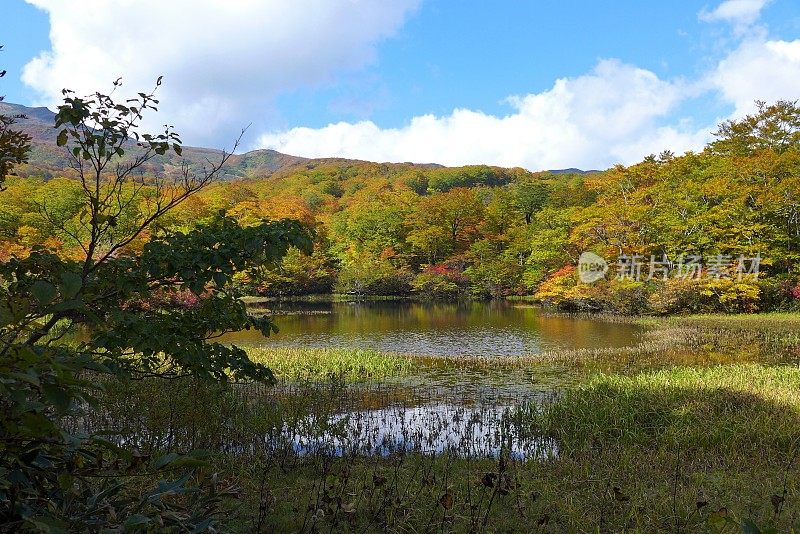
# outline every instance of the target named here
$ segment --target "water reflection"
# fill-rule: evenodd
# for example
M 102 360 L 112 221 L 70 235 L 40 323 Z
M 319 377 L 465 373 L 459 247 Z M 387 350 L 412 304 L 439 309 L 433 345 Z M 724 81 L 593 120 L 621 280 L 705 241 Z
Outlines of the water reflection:
M 290 426 L 285 422 L 277 441 L 290 444 L 297 454 L 318 454 L 346 455 L 355 454 L 387 456 L 396 452 L 448 453 L 467 458 L 484 457 L 497 457 L 503 449 L 513 458 L 526 459 L 545 459 L 557 454 L 557 447 L 552 439 L 537 435 L 525 426 L 520 409 L 509 406 L 490 406 L 468 407 L 452 404 L 441 403 L 413 407 L 395 406 L 373 410 L 361 410 L 333 416 L 326 421 L 307 421 L 303 424 Z M 318 433 L 312 433 L 307 429 L 325 429 Z
M 222 340 L 240 345 L 368 348 L 376 350 L 436 356 L 521 356 L 549 350 L 634 346 L 642 330 L 637 325 L 599 322 L 593 319 L 543 315 L 536 307 L 515 305 L 505 302 L 455 304 L 451 303 L 369 302 L 365 303 L 306 303 L 270 304 L 281 332 L 268 339 L 253 331 L 229 334 Z

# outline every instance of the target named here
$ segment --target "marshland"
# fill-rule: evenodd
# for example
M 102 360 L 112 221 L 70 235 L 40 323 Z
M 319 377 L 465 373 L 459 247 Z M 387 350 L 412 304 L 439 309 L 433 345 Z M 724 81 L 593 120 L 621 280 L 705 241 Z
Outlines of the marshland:
M 712 2 L 467 2 L 450 0 L 146 1 L 3 0 L 0 15 L 0 326 L 0 532 L 334 533 L 657 532 L 767 533 L 800 532 L 800 46 L 795 0 L 716 0 Z
M 800 528 L 800 393 L 800 278 L 795 274 L 800 240 L 796 181 L 800 149 L 775 147 L 755 152 L 739 145 L 757 133 L 768 142 L 788 115 L 800 125 L 800 109 L 792 101 L 760 106 L 760 115 L 720 127 L 720 139 L 701 154 L 665 155 L 588 176 L 479 167 L 448 169 L 342 163 L 298 164 L 272 178 L 221 179 L 234 155 L 223 151 L 212 168 L 182 164 L 179 176 L 144 173 L 168 151 L 183 154 L 175 133 L 145 139 L 126 160 L 139 110 L 154 105 L 153 93 L 141 93 L 138 106 L 118 104 L 107 94 L 84 99 L 67 94 L 53 121 L 61 128 L 55 144 L 72 146 L 77 175 L 48 180 L 19 176 L 7 178 L 1 216 L 0 265 L 0 429 L 0 530 L 125 531 L 341 532 L 784 531 Z M 314 202 L 286 191 L 320 186 L 330 201 Z M 702 265 L 681 255 L 682 247 L 708 251 Z M 115 116 L 107 130 L 91 129 L 92 119 Z M 737 130 L 764 123 L 771 128 L 746 135 Z M 598 269 L 586 280 L 586 255 Z
M 237 529 L 272 531 L 508 531 L 669 530 L 737 531 L 750 524 L 790 530 L 798 519 L 797 448 L 800 444 L 800 318 L 793 314 L 709 315 L 663 318 L 570 315 L 512 303 L 406 304 L 401 303 L 285 304 L 275 320 L 287 328 L 268 338 L 247 333 L 230 335 L 255 359 L 273 369 L 279 382 L 274 388 L 238 382 L 211 388 L 190 378 L 177 379 L 166 389 L 156 378 L 109 390 L 102 412 L 80 423 L 88 430 L 111 429 L 148 457 L 167 450 L 207 450 L 218 474 L 237 482 L 239 494 L 236 512 L 229 518 Z M 350 336 L 367 346 L 370 334 L 391 341 L 394 328 L 426 349 L 418 353 L 362 348 L 339 349 L 339 336 Z M 518 340 L 498 339 L 496 350 L 474 347 L 483 329 L 503 327 L 508 337 L 522 323 L 535 351 Z M 454 354 L 447 324 L 464 343 L 461 354 Z M 422 335 L 434 319 L 437 324 L 431 337 Z M 508 353 L 508 345 L 522 348 L 518 354 Z

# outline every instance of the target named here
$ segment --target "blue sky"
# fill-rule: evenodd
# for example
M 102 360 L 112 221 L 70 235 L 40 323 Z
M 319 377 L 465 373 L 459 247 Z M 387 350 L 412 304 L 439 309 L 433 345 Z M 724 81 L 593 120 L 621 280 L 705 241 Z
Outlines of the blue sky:
M 455 164 L 479 162 L 535 168 L 555 166 L 605 167 L 616 162 L 631 163 L 651 152 L 699 148 L 717 121 L 747 111 L 752 98 L 800 98 L 800 21 L 800 8 L 794 0 L 661 1 L 555 2 L 420 0 L 311 0 L 254 2 L 206 0 L 161 2 L 141 0 L 135 13 L 121 0 L 4 0 L 3 13 L 13 21 L 2 38 L 5 49 L 0 60 L 9 73 L 0 86 L 8 101 L 54 106 L 64 85 L 88 92 L 122 75 L 134 91 L 163 73 L 165 77 L 161 122 L 174 122 L 188 143 L 221 146 L 240 126 L 252 123 L 247 147 L 271 147 L 299 155 L 360 157 L 366 159 L 432 161 Z

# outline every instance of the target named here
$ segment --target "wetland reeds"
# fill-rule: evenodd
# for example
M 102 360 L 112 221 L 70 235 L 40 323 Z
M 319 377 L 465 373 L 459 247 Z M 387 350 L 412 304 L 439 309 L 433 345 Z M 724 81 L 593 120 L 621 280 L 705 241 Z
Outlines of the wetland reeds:
M 268 366 L 279 380 L 294 381 L 310 380 L 325 381 L 333 379 L 348 381 L 375 380 L 403 374 L 409 372 L 413 365 L 410 357 L 394 354 L 362 349 L 340 348 L 269 347 L 244 347 L 252 361 Z

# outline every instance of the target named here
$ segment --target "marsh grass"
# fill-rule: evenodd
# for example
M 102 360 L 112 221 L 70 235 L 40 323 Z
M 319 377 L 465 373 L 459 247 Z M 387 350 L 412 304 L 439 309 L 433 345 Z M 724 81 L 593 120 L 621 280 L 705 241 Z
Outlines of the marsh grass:
M 602 315 L 597 320 L 638 324 L 645 327 L 639 342 L 633 346 L 607 348 L 550 350 L 518 357 L 477 356 L 445 356 L 437 357 L 345 348 L 268 347 L 244 347 L 251 359 L 269 366 L 280 381 L 373 381 L 416 373 L 424 373 L 432 369 L 445 370 L 520 370 L 545 363 L 562 363 L 594 371 L 627 373 L 673 365 L 712 365 L 730 363 L 800 361 L 800 314 L 785 313 L 756 315 L 705 315 L 663 318 Z
M 168 389 L 159 380 L 141 381 L 108 391 L 106 418 L 94 422 L 99 427 L 113 427 L 143 454 L 156 456 L 162 450 L 206 449 L 215 453 L 212 468 L 221 479 L 240 488 L 237 512 L 225 518 L 226 529 L 244 532 L 443 532 L 680 531 L 741 532 L 743 521 L 784 531 L 797 526 L 800 503 L 797 450 L 800 433 L 800 369 L 790 365 L 738 364 L 702 368 L 682 367 L 642 372 L 632 376 L 598 375 L 580 387 L 535 403 L 521 403 L 506 419 L 522 432 L 554 441 L 556 454 L 530 458 L 514 457 L 503 443 L 508 435 L 499 428 L 499 456 L 469 455 L 469 448 L 426 452 L 426 436 L 409 426 L 405 438 L 418 444 L 418 450 L 396 448 L 385 455 L 371 455 L 359 448 L 360 431 L 349 450 L 335 452 L 327 446 L 297 451 L 297 438 L 348 436 L 348 424 L 368 431 L 372 421 L 355 416 L 345 423 L 336 416 L 361 405 L 401 413 L 404 405 L 426 402 L 422 396 L 409 397 L 390 388 L 326 384 L 298 384 L 270 388 L 248 385 L 218 386 L 186 379 L 174 381 Z M 477 428 L 463 425 L 463 413 L 455 411 L 429 421 L 440 434 L 460 428 L 467 438 Z
M 576 450 L 589 446 L 612 442 L 618 445 L 642 447 L 651 450 L 680 450 L 687 454 L 711 453 L 718 459 L 736 459 L 747 454 L 780 460 L 794 454 L 800 442 L 800 369 L 796 366 L 767 366 L 759 364 L 735 364 L 707 367 L 678 367 L 626 376 L 598 374 L 577 389 L 566 391 L 558 401 L 547 406 L 537 419 L 544 431 L 557 439 L 563 450 Z
M 768 313 L 770 314 L 706 315 L 699 315 L 683 317 L 673 317 L 664 320 L 667 325 L 689 326 L 720 342 L 726 342 L 740 345 L 748 343 L 758 343 L 765 344 L 772 349 L 796 349 L 800 344 L 800 313 Z
M 782 531 L 797 527 L 800 499 L 797 459 L 800 442 L 800 368 L 792 365 L 733 364 L 708 367 L 679 367 L 639 373 L 633 376 L 598 375 L 579 388 L 568 391 L 554 403 L 541 407 L 531 417 L 545 434 L 557 440 L 560 455 L 551 466 L 559 471 L 567 470 L 565 482 L 580 495 L 580 502 L 592 509 L 601 504 L 575 486 L 577 472 L 583 471 L 597 491 L 600 480 L 624 489 L 612 490 L 617 501 L 622 494 L 638 527 L 649 525 L 645 530 L 668 529 L 677 531 L 702 527 L 712 531 L 742 525 L 747 519 L 758 525 L 775 527 Z
M 638 344 L 624 347 L 549 350 L 517 357 L 481 356 L 437 356 L 394 353 L 360 349 L 286 347 L 282 348 L 244 347 L 253 360 L 270 366 L 280 380 L 312 380 L 323 381 L 334 379 L 349 381 L 377 380 L 431 370 L 519 370 L 545 363 L 562 363 L 595 371 L 627 373 L 673 365 L 712 365 L 730 363 L 800 361 L 800 314 L 777 313 L 769 314 L 713 315 L 678 316 L 665 318 L 649 317 L 632 317 L 603 314 L 598 316 L 570 315 L 615 323 L 638 324 L 645 327 Z
M 104 428 L 149 456 L 167 450 L 209 449 L 214 454 L 211 468 L 227 484 L 237 484 L 241 494 L 224 520 L 225 529 L 243 532 L 538 532 L 721 532 L 788 531 L 800 528 L 800 367 L 795 364 L 800 317 L 774 315 L 730 317 L 711 316 L 646 320 L 648 328 L 638 346 L 620 349 L 558 352 L 522 358 L 428 360 L 363 351 L 271 349 L 260 355 L 284 381 L 275 389 L 251 384 L 218 385 L 189 380 L 136 382 L 107 390 L 103 411 L 81 424 L 95 429 Z M 411 377 L 421 365 L 509 374 L 512 369 L 538 369 L 551 360 L 589 369 L 583 382 L 560 393 L 516 404 L 491 427 L 462 424 L 465 417 L 491 420 L 493 398 L 451 401 L 477 410 L 451 410 L 424 421 L 435 433 L 462 432 L 466 444 L 477 428 L 498 453 L 493 457 L 468 448 L 431 448 L 430 434 L 410 425 L 399 433 L 417 448 L 391 447 L 376 456 L 358 443 L 381 444 L 382 435 L 371 430 L 391 416 L 404 421 L 406 412 L 441 401 L 439 393 L 384 385 L 381 378 L 407 372 Z M 512 439 L 522 436 L 548 444 L 551 454 L 514 457 Z M 351 447 L 296 447 L 316 443 L 315 438 L 349 440 Z
M 800 432 L 800 368 L 751 364 L 696 369 L 687 367 L 648 372 L 629 377 L 602 375 L 548 404 L 529 405 L 519 410 L 532 431 L 557 439 L 559 453 L 541 460 L 467 458 L 450 455 L 398 454 L 385 458 L 354 456 L 335 458 L 322 456 L 292 457 L 289 468 L 279 466 L 288 459 L 265 456 L 259 466 L 261 487 L 268 491 L 259 521 L 265 530 L 316 531 L 464 532 L 469 531 L 678 531 L 741 532 L 746 524 L 786 531 L 798 526 L 800 482 L 797 472 L 797 448 Z
M 289 347 L 278 348 L 244 347 L 248 355 L 255 362 L 264 364 L 270 368 L 278 379 L 285 381 L 299 381 L 310 380 L 319 381 L 336 380 L 349 381 L 374 380 L 406 374 L 413 368 L 413 359 L 407 356 L 362 349 L 302 348 Z
M 692 365 L 703 366 L 730 363 L 764 362 L 775 363 L 800 361 L 800 314 L 778 313 L 774 314 L 704 315 L 665 318 L 600 315 L 596 320 L 641 325 L 644 329 L 638 344 L 622 347 L 550 350 L 518 357 L 477 357 L 463 356 L 438 358 L 438 365 L 444 366 L 495 369 L 518 369 L 545 363 L 564 363 L 596 371 L 629 373 L 675 365 Z M 585 317 L 573 313 L 573 317 Z
M 796 504 L 797 476 L 782 466 L 771 466 L 762 462 L 720 466 L 711 464 L 706 460 L 666 453 L 644 453 L 636 449 L 611 448 L 561 457 L 543 462 L 503 461 L 487 459 L 465 459 L 447 455 L 409 454 L 377 459 L 361 457 L 331 458 L 319 456 L 290 460 L 280 457 L 263 457 L 240 472 L 248 499 L 237 522 L 240 531 L 283 532 L 743 532 L 758 532 L 741 528 L 746 521 L 759 525 L 764 532 L 787 531 L 797 526 Z M 783 498 L 776 512 L 772 496 Z

